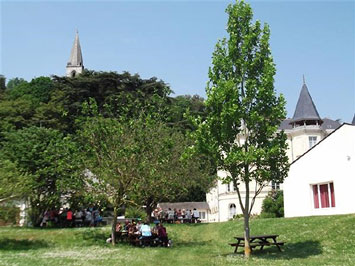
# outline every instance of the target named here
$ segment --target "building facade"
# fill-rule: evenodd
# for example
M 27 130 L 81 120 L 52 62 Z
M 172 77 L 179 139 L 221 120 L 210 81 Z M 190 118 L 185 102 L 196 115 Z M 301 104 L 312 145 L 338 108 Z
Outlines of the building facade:
M 304 81 L 301 90 L 294 114 L 292 118 L 285 119 L 280 125 L 279 130 L 284 130 L 287 136 L 287 140 L 288 148 L 287 153 L 290 164 L 340 126 L 339 122 L 326 118 L 321 119 L 307 87 Z M 223 183 L 223 179 L 226 175 L 226 171 L 218 171 L 218 180 L 216 186 L 207 193 L 206 198 L 210 208 L 209 222 L 218 222 L 227 221 L 235 216 L 242 213 L 237 194 L 232 183 L 228 184 Z M 274 189 L 282 189 L 282 184 L 272 183 L 265 187 L 257 197 L 251 214 L 260 214 L 263 201 L 270 191 Z M 245 192 L 244 185 L 240 183 L 240 191 L 243 203 L 245 199 Z M 253 190 L 256 184 L 251 183 L 250 188 L 251 188 L 250 195 L 252 198 L 255 193 Z
M 355 185 L 355 125 L 348 124 L 344 124 L 336 130 L 334 132 L 296 160 L 291 164 L 288 176 L 284 182 L 284 205 L 285 217 L 290 217 L 320 215 L 344 214 L 355 213 L 355 194 L 352 192 Z

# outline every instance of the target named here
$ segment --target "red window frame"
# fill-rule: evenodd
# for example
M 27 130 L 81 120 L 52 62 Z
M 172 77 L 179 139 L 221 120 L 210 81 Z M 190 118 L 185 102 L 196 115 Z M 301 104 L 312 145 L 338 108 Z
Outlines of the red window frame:
M 324 183 L 312 185 L 313 198 L 314 206 L 315 209 L 322 208 L 326 208 L 335 207 L 335 201 L 334 186 L 333 182 L 328 182 L 330 183 Z

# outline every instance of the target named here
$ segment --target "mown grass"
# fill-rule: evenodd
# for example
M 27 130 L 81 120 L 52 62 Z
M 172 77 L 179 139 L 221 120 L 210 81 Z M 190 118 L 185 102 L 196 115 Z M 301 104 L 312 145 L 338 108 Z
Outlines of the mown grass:
M 105 240 L 109 234 L 110 227 L 98 228 L 49 229 L 37 229 L 4 227 L 0 229 L 0 265 L 140 265 L 233 265 L 237 264 L 248 265 L 355 265 L 355 215 L 342 215 L 340 216 L 310 217 L 286 219 L 255 219 L 251 221 L 251 228 L 252 234 L 279 234 L 279 240 L 287 242 L 281 253 L 274 247 L 265 247 L 263 251 L 256 250 L 249 261 L 244 259 L 242 253 L 234 254 L 233 249 L 228 243 L 234 242 L 233 236 L 242 235 L 243 231 L 242 221 L 208 224 L 184 225 L 167 225 L 169 236 L 174 242 L 173 248 L 140 248 L 131 246 L 127 244 L 119 244 L 115 247 L 106 244 Z

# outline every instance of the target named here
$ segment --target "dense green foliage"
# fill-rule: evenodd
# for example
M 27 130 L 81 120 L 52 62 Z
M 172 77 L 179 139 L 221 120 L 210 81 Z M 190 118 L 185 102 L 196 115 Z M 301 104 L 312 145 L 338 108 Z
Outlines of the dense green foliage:
M 70 136 L 65 136 L 57 130 L 49 129 L 41 127 L 30 127 L 5 134 L 5 138 L 0 155 L 1 162 L 10 161 L 18 172 L 22 178 L 13 184 L 14 188 L 10 187 L 11 181 L 8 185 L 12 191 L 20 196 L 27 198 L 30 203 L 32 216 L 31 220 L 33 224 L 37 224 L 41 213 L 48 209 L 59 208 L 61 203 L 60 200 L 63 195 L 69 195 L 73 193 L 81 187 L 80 179 L 75 177 L 80 175 L 80 169 L 76 163 L 77 147 L 75 143 L 71 140 Z M 0 176 L 1 181 L 5 176 Z
M 20 209 L 12 204 L 8 204 L 10 203 L 6 204 L 0 204 L 0 225 L 5 224 L 16 224 L 19 220 Z
M 283 195 L 283 191 L 279 190 L 275 191 L 271 191 L 267 197 L 263 200 L 262 207 L 262 211 L 260 215 L 261 218 L 267 218 L 284 217 L 284 208 Z
M 179 160 L 189 141 L 185 133 L 194 129 L 193 125 L 183 117 L 188 109 L 192 115 L 204 115 L 205 110 L 203 99 L 198 96 L 179 96 L 175 98 L 170 97 L 171 89 L 162 81 L 156 78 L 142 79 L 138 74 L 132 75 L 127 72 L 121 74 L 114 72 L 97 72 L 87 70 L 75 78 L 52 76 L 35 78 L 29 82 L 19 78 L 11 79 L 0 93 L 0 200 L 18 197 L 28 199 L 32 206 L 31 215 L 33 224 L 37 224 L 41 213 L 46 209 L 57 208 L 65 201 L 75 208 L 94 203 L 110 207 L 124 203 L 113 200 L 107 186 L 99 188 L 90 181 L 90 173 L 101 178 L 102 175 L 115 176 L 112 172 L 118 169 L 134 181 L 129 188 L 129 193 L 124 189 L 120 192 L 122 197 L 129 199 L 130 203 L 147 206 L 147 213 L 158 201 L 191 200 L 204 200 L 205 194 L 211 184 L 215 167 L 207 159 L 195 157 L 195 161 Z M 105 166 L 94 161 L 96 149 L 87 146 L 94 143 L 101 149 L 100 156 L 106 152 L 117 153 L 122 159 L 110 164 L 110 159 L 105 156 Z M 6 189 L 4 184 L 10 184 Z M 100 166 L 103 171 L 99 173 Z M 5 77 L 1 80 L 5 83 Z
M 0 228 L 0 265 L 67 265 L 157 265 L 202 265 L 254 265 L 267 266 L 290 265 L 355 265 L 355 236 L 355 215 L 337 215 L 331 216 L 269 219 L 252 219 L 251 224 L 254 234 L 279 234 L 279 241 L 285 241 L 283 252 L 279 252 L 276 247 L 265 247 L 261 252 L 258 248 L 250 260 L 246 261 L 239 250 L 238 254 L 233 253 L 234 248 L 227 244 L 235 241 L 232 237 L 243 234 L 243 226 L 240 221 L 206 224 L 190 224 L 166 225 L 169 236 L 173 241 L 173 248 L 141 248 L 132 246 L 128 244 L 119 244 L 113 247 L 105 243 L 109 233 L 109 228 L 42 229 L 32 229 L 4 227 Z
M 146 221 L 147 217 L 147 213 L 146 212 L 143 208 L 139 207 L 137 207 L 131 206 L 125 210 L 125 217 L 130 218 L 138 218 L 142 220 L 142 221 Z

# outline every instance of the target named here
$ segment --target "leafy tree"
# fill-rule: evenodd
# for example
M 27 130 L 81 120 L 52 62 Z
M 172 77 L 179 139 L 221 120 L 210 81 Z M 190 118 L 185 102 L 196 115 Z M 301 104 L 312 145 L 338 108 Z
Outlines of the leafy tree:
M 183 132 L 190 130 L 194 130 L 193 124 L 191 122 L 186 116 L 185 118 L 185 113 L 188 112 L 190 116 L 200 116 L 205 117 L 206 113 L 206 109 L 204 103 L 204 99 L 197 95 L 186 95 L 182 96 L 178 96 L 170 99 L 171 103 L 169 104 L 169 108 L 167 120 L 168 124 L 178 128 Z
M 134 195 L 134 200 L 139 204 L 143 204 L 146 208 L 147 216 L 149 217 L 154 207 L 160 202 L 167 201 L 172 202 L 187 196 L 192 188 L 195 192 L 199 189 L 205 194 L 211 186 L 214 176 L 209 173 L 208 161 L 203 160 L 201 156 L 196 156 L 192 159 L 188 160 L 183 160 L 184 151 L 192 142 L 175 128 L 170 128 L 161 122 L 153 120 L 149 116 L 133 120 L 134 126 L 133 135 L 139 148 L 137 152 L 138 159 L 136 167 L 139 171 L 139 179 L 137 183 Z
M 267 24 L 262 27 L 259 21 L 252 23 L 253 16 L 251 7 L 243 1 L 237 1 L 236 3 L 227 7 L 226 11 L 229 16 L 227 27 L 229 38 L 225 38 L 218 42 L 214 51 L 212 62 L 213 66 L 209 71 L 209 83 L 206 89 L 207 94 L 206 107 L 208 116 L 204 119 L 195 119 L 197 130 L 194 134 L 196 145 L 192 148 L 213 157 L 218 166 L 218 170 L 226 172 L 225 182 L 233 182 L 244 217 L 245 255 L 248 259 L 251 253 L 250 244 L 250 236 L 249 219 L 256 197 L 270 181 L 282 182 L 288 171 L 288 162 L 286 154 L 286 137 L 284 132 L 278 132 L 278 126 L 285 117 L 285 99 L 281 96 L 277 97 L 274 87 L 275 66 L 273 62 L 269 45 L 270 30 Z M 244 185 L 245 199 L 241 194 L 241 189 Z
M 1 75 L 0 76 L 0 94 L 5 91 L 6 87 L 6 80 L 5 76 Z
M 8 160 L 2 159 L 0 162 L 0 203 L 14 198 L 21 197 L 28 194 L 29 190 L 28 190 L 26 181 L 27 181 L 25 174 L 21 174 L 16 168 L 15 164 Z
M 165 200 L 171 201 L 186 194 L 191 187 L 204 187 L 206 192 L 212 178 L 208 177 L 201 162 L 206 163 L 196 156 L 194 161 L 181 160 L 183 153 L 189 142 L 185 139 L 184 135 L 175 129 L 167 126 L 163 123 L 154 119 L 150 116 L 143 115 L 139 118 L 132 119 L 122 118 L 106 118 L 100 113 L 93 99 L 85 108 L 93 115 L 87 117 L 80 132 L 83 143 L 86 147 L 89 156 L 85 164 L 89 172 L 87 176 L 87 186 L 86 190 L 92 193 L 102 193 L 114 208 L 114 217 L 117 217 L 118 210 L 124 205 L 146 206 L 146 211 L 149 218 L 153 207 L 160 201 Z M 112 242 L 115 243 L 115 233 L 116 219 L 113 219 L 112 230 Z
M 1 100 L 0 97 L 0 140 L 2 134 L 11 130 L 21 129 L 25 127 L 36 126 L 52 126 L 57 128 L 61 128 L 60 123 L 56 127 L 56 122 L 49 115 L 45 117 L 42 115 L 44 106 L 47 106 L 53 91 L 53 83 L 51 79 L 47 77 L 34 78 L 30 83 L 19 79 L 9 80 L 14 83 L 10 89 L 6 90 Z M 59 110 L 60 104 L 57 104 L 55 108 Z
M 103 195 L 113 207 L 112 238 L 112 244 L 115 245 L 115 230 L 119 208 L 124 205 L 130 202 L 130 196 L 138 179 L 137 159 L 139 159 L 137 153 L 138 148 L 132 136 L 131 124 L 125 123 L 115 118 L 106 118 L 98 114 L 97 106 L 93 103 L 89 106 L 95 117 L 88 117 L 83 124 L 83 128 L 80 131 L 81 138 L 86 148 L 88 157 L 84 165 L 88 169 L 86 175 L 86 190 L 90 193 Z
M 265 218 L 284 217 L 284 208 L 283 191 L 279 190 L 275 191 L 275 190 L 271 191 L 270 191 L 269 195 L 263 200 L 262 207 L 262 211 L 260 217 Z
M 40 215 L 46 210 L 60 207 L 62 196 L 70 197 L 71 194 L 82 187 L 80 176 L 80 170 L 77 163 L 77 146 L 69 136 L 65 136 L 57 130 L 49 129 L 38 127 L 32 127 L 12 132 L 6 134 L 1 153 L 1 160 L 6 163 L 4 169 L 11 166 L 20 174 L 16 181 L 10 183 L 9 189 L 16 192 L 16 195 L 28 199 L 31 209 L 31 220 L 34 225 L 38 224 Z M 1 175 L 2 180 L 10 179 L 5 175 Z
M 120 74 L 113 72 L 106 72 L 84 71 L 81 75 L 75 78 L 61 77 L 53 76 L 57 95 L 53 99 L 56 106 L 59 102 L 65 116 L 65 122 L 68 126 L 68 130 L 72 132 L 77 128 L 75 122 L 78 117 L 82 115 L 82 104 L 92 98 L 94 99 L 98 107 L 98 111 L 106 117 L 118 117 L 122 116 L 130 118 L 138 117 L 142 113 L 147 113 L 154 114 L 159 117 L 163 115 L 169 101 L 168 96 L 172 91 L 163 81 L 158 81 L 157 78 L 143 79 L 137 74 L 133 75 L 127 72 Z
M 6 86 L 8 90 L 10 90 L 20 85 L 20 84 L 27 83 L 27 81 L 26 81 L 22 78 L 21 78 L 15 77 L 17 78 L 13 78 L 8 81 L 7 86 Z

